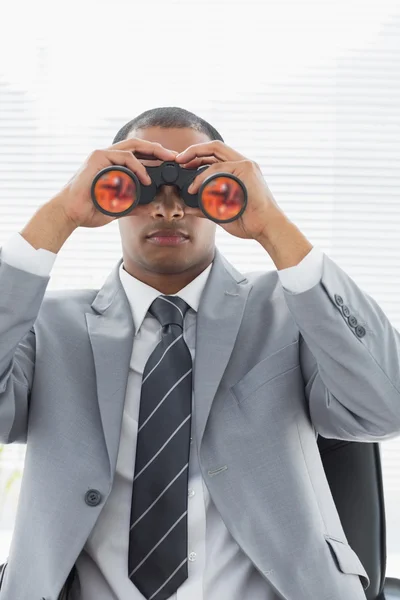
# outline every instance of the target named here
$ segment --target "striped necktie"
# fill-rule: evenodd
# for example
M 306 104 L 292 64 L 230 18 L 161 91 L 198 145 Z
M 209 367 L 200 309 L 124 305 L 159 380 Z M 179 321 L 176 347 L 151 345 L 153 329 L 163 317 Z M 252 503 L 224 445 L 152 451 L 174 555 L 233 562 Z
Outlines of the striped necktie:
M 144 368 L 141 392 L 134 478 L 133 483 L 129 541 L 128 573 L 131 580 L 147 600 L 167 600 L 187 578 L 187 527 L 188 473 L 191 426 L 192 392 L 192 358 L 183 337 L 183 327 L 184 315 L 189 307 L 185 301 L 176 296 L 158 296 L 148 311 L 156 317 L 162 326 L 161 340 L 149 358 Z

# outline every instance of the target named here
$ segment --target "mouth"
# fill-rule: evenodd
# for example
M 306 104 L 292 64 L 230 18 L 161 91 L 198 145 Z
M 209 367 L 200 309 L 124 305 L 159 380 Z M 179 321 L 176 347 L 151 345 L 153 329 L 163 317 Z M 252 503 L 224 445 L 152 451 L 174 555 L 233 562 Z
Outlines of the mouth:
M 185 243 L 189 241 L 189 236 L 182 232 L 158 231 L 153 233 L 146 237 L 147 241 L 156 245 L 163 246 L 177 246 Z

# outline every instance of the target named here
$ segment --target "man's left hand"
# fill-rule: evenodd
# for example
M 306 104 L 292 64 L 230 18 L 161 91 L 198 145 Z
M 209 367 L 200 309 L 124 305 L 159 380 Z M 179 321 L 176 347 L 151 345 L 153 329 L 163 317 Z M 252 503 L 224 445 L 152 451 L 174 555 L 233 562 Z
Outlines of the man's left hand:
M 221 172 L 231 173 L 240 179 L 246 187 L 248 197 L 246 209 L 242 215 L 234 221 L 227 223 L 217 223 L 229 233 L 237 237 L 257 240 L 268 234 L 268 226 L 273 220 L 285 218 L 284 213 L 277 204 L 265 181 L 260 168 L 257 163 L 248 159 L 218 139 L 209 142 L 192 145 L 175 157 L 176 162 L 187 168 L 197 168 L 203 165 L 211 165 L 195 178 L 192 185 L 189 189 L 189 193 L 196 193 L 205 179 L 214 173 Z

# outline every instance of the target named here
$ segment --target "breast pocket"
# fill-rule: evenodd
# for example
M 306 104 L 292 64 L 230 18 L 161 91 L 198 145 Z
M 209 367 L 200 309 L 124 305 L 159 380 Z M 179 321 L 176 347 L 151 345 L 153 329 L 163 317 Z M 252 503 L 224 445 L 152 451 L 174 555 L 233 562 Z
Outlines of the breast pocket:
M 300 371 L 298 347 L 298 341 L 295 341 L 267 357 L 253 367 L 243 378 L 230 388 L 237 401 L 241 403 L 254 396 L 256 398 L 258 392 L 265 396 L 267 386 L 269 394 L 276 395 L 291 394 L 300 387 L 303 391 L 303 382 Z

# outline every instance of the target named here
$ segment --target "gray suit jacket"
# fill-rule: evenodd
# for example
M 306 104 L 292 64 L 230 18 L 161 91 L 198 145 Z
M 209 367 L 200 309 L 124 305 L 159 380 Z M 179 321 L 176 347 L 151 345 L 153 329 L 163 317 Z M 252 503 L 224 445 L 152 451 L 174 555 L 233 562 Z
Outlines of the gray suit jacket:
M 201 471 L 217 509 L 237 542 L 281 600 L 365 600 L 364 588 L 370 581 L 359 559 L 347 541 L 324 472 L 316 440 L 318 432 L 325 437 L 364 442 L 389 439 L 400 433 L 400 337 L 376 302 L 364 292 L 325 254 L 322 281 L 305 293 L 293 294 L 283 289 L 276 271 L 242 275 L 217 251 L 198 311 L 194 387 L 196 410 L 193 423 L 198 441 Z M 0 260 L 0 443 L 26 443 L 26 458 L 15 527 L 0 596 L 0 600 L 56 600 L 111 491 L 116 462 L 134 330 L 131 312 L 118 276 L 119 261 L 100 290 L 45 291 L 50 278 L 27 273 Z M 343 311 L 343 304 L 349 306 L 352 326 Z

